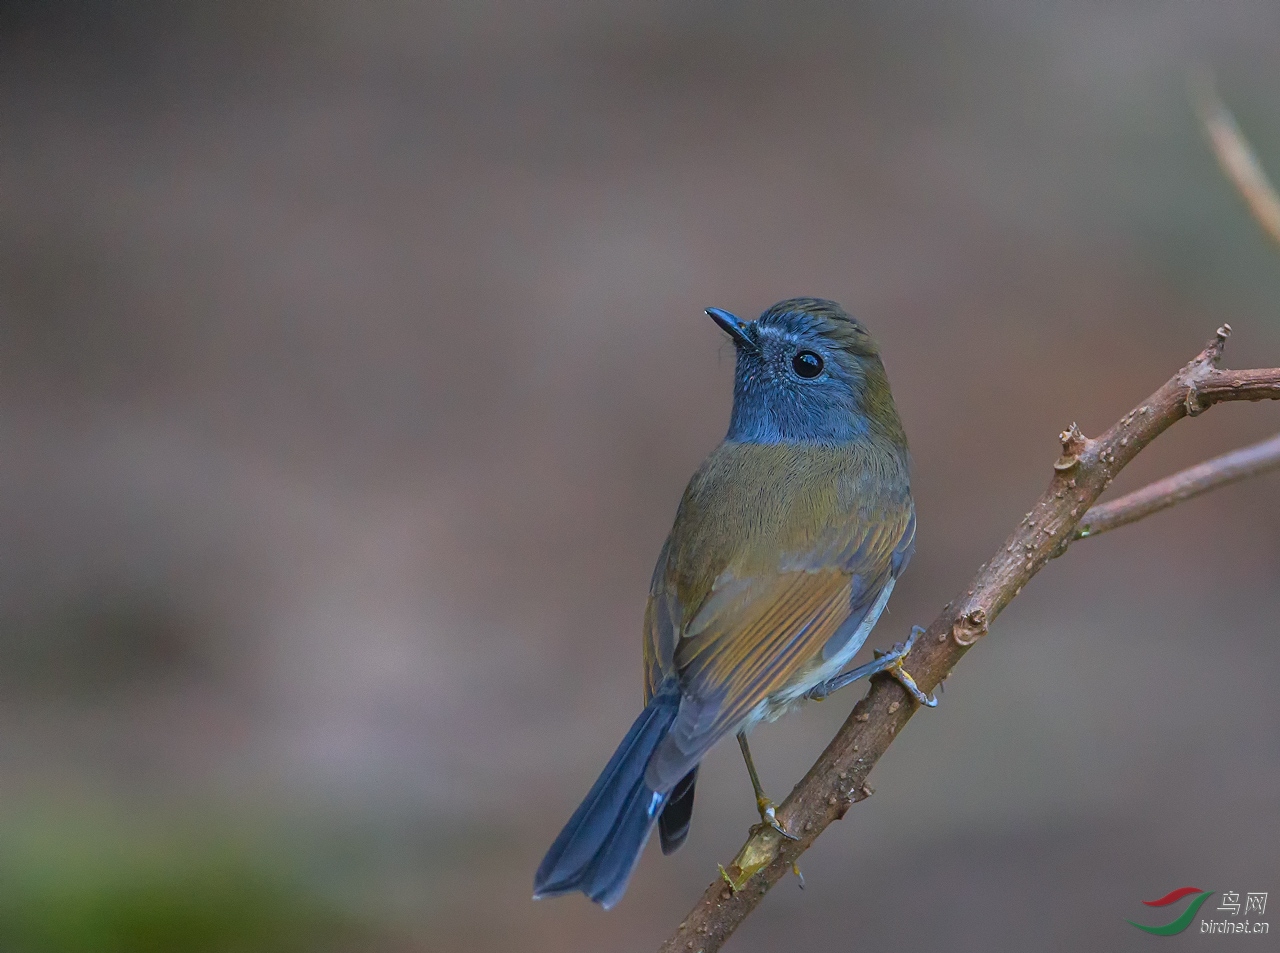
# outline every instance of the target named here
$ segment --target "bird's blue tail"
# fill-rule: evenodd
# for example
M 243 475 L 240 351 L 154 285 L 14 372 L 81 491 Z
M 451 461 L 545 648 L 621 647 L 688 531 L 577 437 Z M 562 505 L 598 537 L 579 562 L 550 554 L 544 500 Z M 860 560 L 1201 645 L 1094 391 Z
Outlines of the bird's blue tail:
M 654 791 L 645 784 L 646 767 L 655 749 L 668 734 L 679 710 L 680 694 L 677 685 L 664 685 L 639 715 L 588 794 L 548 850 L 534 878 L 534 899 L 579 891 L 608 910 L 621 898 L 670 791 Z

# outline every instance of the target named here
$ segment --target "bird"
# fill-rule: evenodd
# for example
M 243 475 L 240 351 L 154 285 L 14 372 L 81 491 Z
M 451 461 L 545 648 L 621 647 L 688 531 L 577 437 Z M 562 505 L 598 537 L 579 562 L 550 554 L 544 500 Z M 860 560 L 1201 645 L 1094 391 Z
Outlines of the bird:
M 691 478 L 653 572 L 643 625 L 644 707 L 589 792 L 551 845 L 534 877 L 534 900 L 579 891 L 608 910 L 620 900 L 655 825 L 664 855 L 681 847 L 689 832 L 699 763 L 716 742 L 734 732 L 744 756 L 762 822 L 794 839 L 778 820 L 774 803 L 764 794 L 746 737 L 754 725 L 775 720 L 808 699 L 820 699 L 855 680 L 883 670 L 899 680 L 917 702 L 932 706 L 937 701 L 920 691 L 901 663 L 919 632 L 864 666 L 844 671 L 873 629 L 914 551 L 916 526 L 907 442 L 877 344 L 864 325 L 832 300 L 794 297 L 777 303 L 749 322 L 719 308 L 705 309 L 735 346 L 734 397 L 728 432 Z

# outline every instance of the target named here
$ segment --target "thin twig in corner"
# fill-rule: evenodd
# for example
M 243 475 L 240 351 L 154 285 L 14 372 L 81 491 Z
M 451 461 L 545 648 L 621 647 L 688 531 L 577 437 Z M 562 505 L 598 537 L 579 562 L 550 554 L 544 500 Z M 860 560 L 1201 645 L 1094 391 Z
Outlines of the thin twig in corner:
M 1254 217 L 1274 241 L 1280 244 L 1280 201 L 1252 147 L 1242 133 L 1233 115 L 1217 95 L 1210 79 L 1203 76 L 1192 83 L 1192 100 L 1210 141 L 1221 168 L 1243 197 Z
M 1269 439 L 1222 455 L 1155 482 L 1109 502 L 1091 508 L 1080 522 L 1074 535 L 1075 539 L 1089 538 L 1130 523 L 1210 491 L 1250 477 L 1280 469 L 1280 434 Z

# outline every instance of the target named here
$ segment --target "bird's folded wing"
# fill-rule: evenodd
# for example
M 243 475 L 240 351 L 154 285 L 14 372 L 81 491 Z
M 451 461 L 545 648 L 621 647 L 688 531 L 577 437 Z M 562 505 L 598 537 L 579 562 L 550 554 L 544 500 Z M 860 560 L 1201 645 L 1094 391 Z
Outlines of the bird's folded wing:
M 730 568 L 720 575 L 675 644 L 671 661 L 686 694 L 703 703 L 704 710 L 698 730 L 717 737 L 743 720 L 759 702 L 793 683 L 806 666 L 813 665 L 832 636 L 853 632 L 861 624 L 887 584 L 903 567 L 902 553 L 908 552 L 914 536 L 914 517 L 909 507 L 880 518 L 855 520 L 817 540 L 809 552 L 784 559 L 781 571 L 742 580 Z
M 824 644 L 848 622 L 855 611 L 864 616 L 875 595 L 853 595 L 860 578 L 839 570 L 789 572 L 744 583 L 725 578 L 675 647 L 673 660 L 683 697 L 679 714 L 668 735 L 656 751 L 647 770 L 646 779 L 656 790 L 672 786 L 725 734 L 737 728 L 759 703 L 789 684 L 821 651 Z
M 709 574 L 697 551 L 673 534 L 664 549 L 653 577 L 646 615 L 645 651 L 647 694 L 668 677 L 678 677 L 682 699 L 679 716 L 648 766 L 646 780 L 656 790 L 667 790 L 679 781 L 724 734 L 737 729 L 758 705 L 780 690 L 805 688 L 807 668 L 840 654 L 868 618 L 888 583 L 901 572 L 910 556 L 914 539 L 914 516 L 909 497 L 895 502 L 868 500 L 846 518 L 813 531 L 806 507 L 791 507 L 792 526 L 779 527 L 777 547 L 744 546 L 725 552 L 725 560 Z M 768 561 L 759 556 L 770 547 L 776 554 Z M 700 561 L 684 566 L 689 557 Z
M 676 648 L 674 660 L 684 692 L 704 705 L 697 732 L 718 736 L 739 723 L 765 698 L 789 684 L 849 618 L 856 602 L 871 601 L 855 597 L 854 586 L 862 580 L 840 570 L 791 572 L 741 585 L 726 579 L 727 586 L 713 595 L 703 613 L 699 613 Z

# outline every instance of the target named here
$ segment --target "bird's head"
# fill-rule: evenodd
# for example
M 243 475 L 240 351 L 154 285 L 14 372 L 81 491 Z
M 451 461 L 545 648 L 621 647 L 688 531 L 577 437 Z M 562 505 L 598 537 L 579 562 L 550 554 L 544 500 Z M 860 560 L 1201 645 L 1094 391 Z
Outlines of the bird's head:
M 864 326 L 833 301 L 813 298 L 794 298 L 775 304 L 754 321 L 745 322 L 726 311 L 712 308 L 706 311 L 730 336 L 737 352 L 733 411 L 727 440 L 746 443 L 810 443 L 830 446 L 870 438 L 886 439 L 905 448 L 906 442 L 876 343 Z

